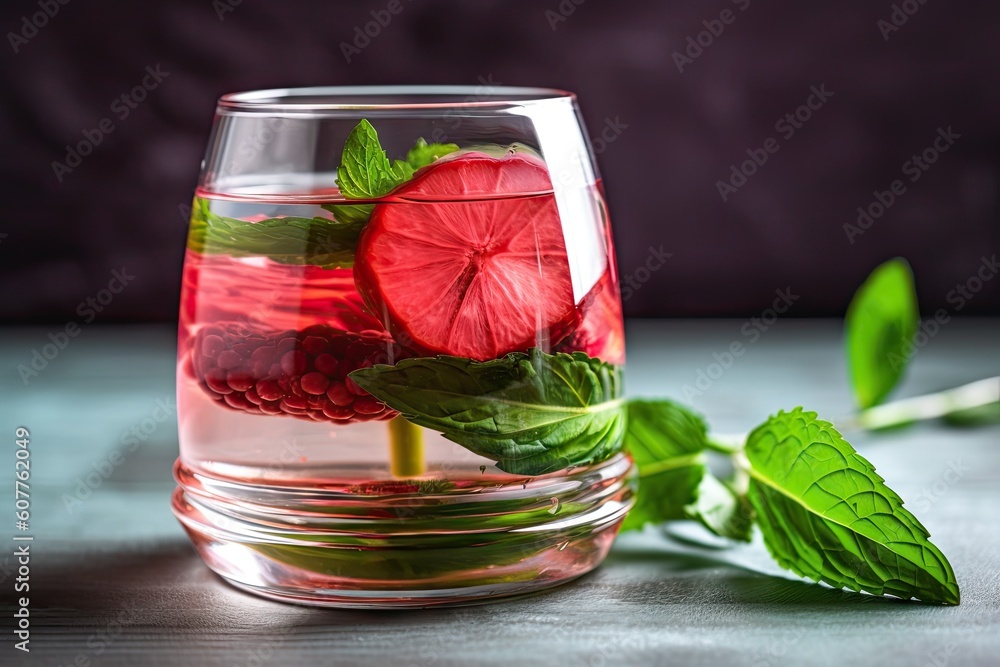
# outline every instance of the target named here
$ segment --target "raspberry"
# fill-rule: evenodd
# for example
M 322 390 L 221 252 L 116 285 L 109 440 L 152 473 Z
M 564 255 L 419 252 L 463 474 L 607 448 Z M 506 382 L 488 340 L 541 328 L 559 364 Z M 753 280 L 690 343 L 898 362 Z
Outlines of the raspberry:
M 590 356 L 612 364 L 625 364 L 625 340 L 622 315 L 622 308 L 616 276 L 608 269 L 599 281 L 583 299 L 577 309 L 577 325 L 568 337 L 557 343 L 554 349 L 558 352 L 567 352 L 582 351 Z
M 221 324 L 204 328 L 191 338 L 191 350 L 183 366 L 218 406 L 250 414 L 285 415 L 313 421 L 322 421 L 342 424 L 362 421 L 391 419 L 397 413 L 359 387 L 346 376 L 354 370 L 380 363 L 392 363 L 408 355 L 385 334 L 378 331 L 348 332 L 323 325 L 313 325 L 301 331 L 284 331 L 265 336 L 253 332 L 242 324 Z

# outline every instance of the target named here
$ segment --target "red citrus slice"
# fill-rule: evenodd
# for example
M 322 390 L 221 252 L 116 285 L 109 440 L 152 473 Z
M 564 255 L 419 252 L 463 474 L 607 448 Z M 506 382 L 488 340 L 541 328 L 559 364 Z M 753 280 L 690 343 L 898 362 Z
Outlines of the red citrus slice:
M 377 314 L 385 317 L 398 342 L 420 350 L 485 360 L 536 346 L 545 346 L 564 331 L 574 316 L 574 300 L 568 259 L 560 219 L 546 167 L 535 157 L 512 153 L 498 159 L 481 153 L 470 153 L 430 164 L 393 194 L 412 201 L 376 205 L 358 246 L 355 268 L 359 289 Z

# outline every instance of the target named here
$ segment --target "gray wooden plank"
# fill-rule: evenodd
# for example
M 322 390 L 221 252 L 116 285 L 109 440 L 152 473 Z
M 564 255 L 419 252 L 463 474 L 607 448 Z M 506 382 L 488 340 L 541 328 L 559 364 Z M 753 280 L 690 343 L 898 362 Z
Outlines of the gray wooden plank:
M 202 565 L 169 512 L 170 466 L 176 454 L 176 428 L 166 422 L 84 501 L 67 509 L 63 494 L 72 495 L 76 479 L 118 444 L 122 431 L 146 416 L 173 389 L 173 332 L 155 328 L 89 328 L 25 388 L 15 372 L 0 377 L 6 433 L 17 423 L 32 427 L 33 470 L 32 653 L 27 657 L 14 650 L 9 632 L 0 643 L 1 664 L 58 665 L 81 659 L 93 665 L 467 665 L 471 664 L 692 665 L 962 665 L 995 664 L 1000 647 L 1000 578 L 995 554 L 1000 553 L 1000 427 L 956 431 L 933 425 L 885 435 L 859 434 L 852 439 L 922 519 L 955 567 L 964 594 L 961 607 L 941 608 L 855 595 L 797 581 L 777 571 L 760 543 L 723 551 L 683 546 L 653 530 L 620 538 L 604 567 L 551 593 L 480 607 L 401 612 L 315 610 L 261 600 L 228 587 Z M 835 417 L 851 409 L 843 368 L 837 322 L 779 321 L 692 402 L 723 432 L 749 428 L 769 412 L 801 403 Z M 739 321 L 629 323 L 628 392 L 682 397 L 683 389 L 734 341 L 747 342 Z M 919 353 L 903 393 L 911 394 L 1000 373 L 999 320 L 955 321 Z M 0 364 L 10 371 L 45 340 L 45 329 L 0 330 Z M 6 609 L 11 596 L 10 560 L 0 556 L 0 584 Z M 944 484 L 944 473 L 956 464 L 964 471 L 956 483 Z M 11 498 L 11 475 L 0 478 L 0 497 Z

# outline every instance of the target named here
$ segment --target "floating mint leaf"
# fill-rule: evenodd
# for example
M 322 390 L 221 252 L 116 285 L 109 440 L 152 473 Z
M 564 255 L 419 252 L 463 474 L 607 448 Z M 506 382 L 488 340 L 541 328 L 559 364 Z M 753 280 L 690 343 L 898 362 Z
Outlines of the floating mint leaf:
M 436 143 L 428 144 L 423 138 L 419 138 L 413 148 L 408 151 L 406 161 L 414 170 L 421 168 L 448 154 L 459 150 L 459 146 L 451 143 Z
M 447 438 L 495 462 L 500 469 L 513 474 L 537 475 L 604 460 L 620 450 L 625 424 L 624 406 L 620 394 L 620 369 L 580 353 L 550 355 L 533 348 L 527 353 L 512 353 L 495 360 L 480 362 L 460 357 L 442 356 L 405 359 L 392 366 L 380 365 L 355 371 L 349 375 L 357 384 L 418 425 L 437 430 Z
M 685 506 L 694 501 L 696 489 L 706 470 L 701 452 L 706 448 L 707 429 L 703 418 L 681 405 L 667 399 L 657 400 L 634 399 L 629 401 L 624 446 L 638 466 L 640 479 L 636 503 L 626 518 L 621 530 L 639 529 L 648 524 L 657 524 L 670 520 L 685 518 Z
M 409 162 L 397 159 L 393 163 L 393 172 L 397 175 L 401 182 L 407 181 L 413 177 L 416 168 L 409 163 Z
M 749 434 L 745 452 L 749 465 L 750 482 L 749 495 L 768 549 L 780 565 L 803 576 L 841 588 L 946 604 L 959 604 L 959 589 L 952 568 L 941 551 L 929 541 L 929 533 L 903 505 L 901 498 L 887 487 L 869 462 L 859 455 L 830 423 L 817 419 L 817 414 L 797 408 L 790 413 L 780 412 Z
M 398 185 L 412 176 L 414 170 L 408 164 L 399 160 L 391 163 L 381 145 L 376 131 L 369 121 L 362 119 L 348 137 L 342 154 L 341 165 L 337 170 L 338 186 L 343 197 L 354 199 L 375 199 L 388 193 Z
M 406 160 L 395 160 L 390 162 L 379 141 L 377 133 L 369 121 L 363 119 L 351 132 L 345 144 L 337 174 L 340 192 L 346 199 L 376 199 L 385 195 L 402 183 L 411 179 L 416 170 L 451 152 L 459 149 L 456 144 L 428 144 L 422 137 L 408 153 Z M 331 211 L 338 222 L 345 224 L 365 224 L 373 211 L 374 204 L 327 204 L 322 207 Z
M 909 360 L 910 347 L 918 325 L 919 316 L 912 272 L 904 259 L 896 258 L 877 267 L 857 291 L 848 309 L 845 322 L 848 368 L 853 389 L 860 407 L 867 408 L 880 403 L 896 385 L 902 376 Z

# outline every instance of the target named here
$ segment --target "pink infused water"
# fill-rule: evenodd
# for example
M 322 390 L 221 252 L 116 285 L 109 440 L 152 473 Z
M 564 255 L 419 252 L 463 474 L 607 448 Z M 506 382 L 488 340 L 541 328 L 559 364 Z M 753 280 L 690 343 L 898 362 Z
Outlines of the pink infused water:
M 347 375 L 356 369 L 427 353 L 401 344 L 384 313 L 376 312 L 359 291 L 353 267 L 287 263 L 243 249 L 229 254 L 206 239 L 201 248 L 188 248 L 184 268 L 179 339 L 178 386 L 182 459 L 191 470 L 208 476 L 261 484 L 349 486 L 390 479 L 389 421 L 398 414 L 354 383 Z M 598 221 L 609 250 L 600 279 L 576 305 L 569 317 L 536 334 L 536 345 L 547 352 L 581 351 L 615 364 L 624 362 L 624 339 L 618 289 L 606 220 Z M 491 462 L 425 428 L 426 479 L 511 479 Z M 333 219 L 314 196 L 299 204 L 284 196 L 271 200 L 235 201 L 199 193 L 208 211 L 250 222 L 287 217 Z M 427 216 L 426 208 L 443 206 L 439 203 L 389 200 L 379 205 L 395 207 L 397 215 Z M 446 203 L 453 216 L 477 202 Z M 309 256 L 305 238 L 300 257 Z M 326 205 L 343 204 L 343 199 L 333 198 Z

